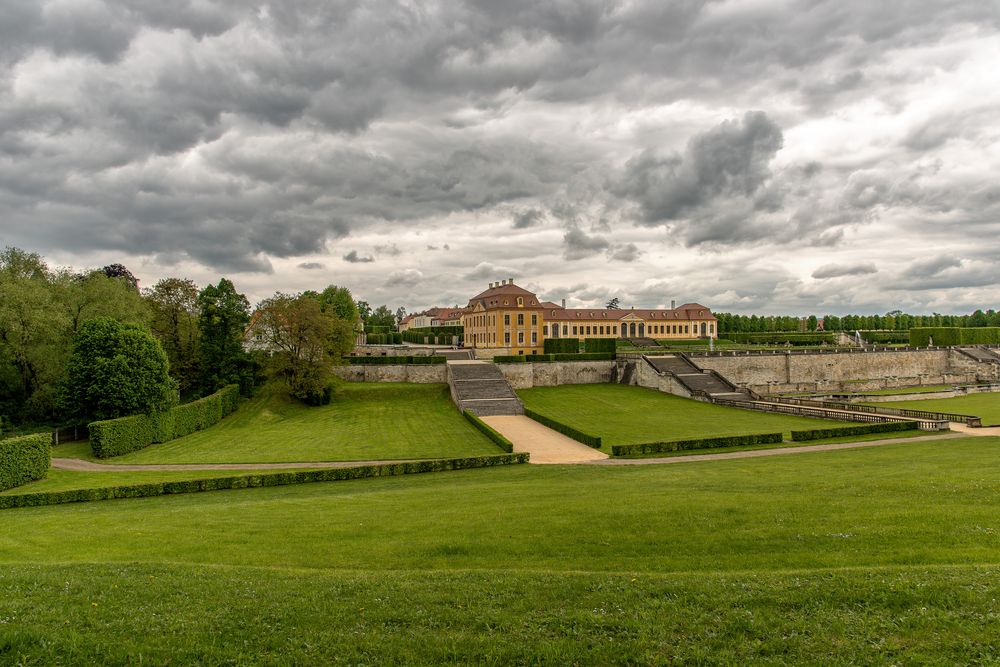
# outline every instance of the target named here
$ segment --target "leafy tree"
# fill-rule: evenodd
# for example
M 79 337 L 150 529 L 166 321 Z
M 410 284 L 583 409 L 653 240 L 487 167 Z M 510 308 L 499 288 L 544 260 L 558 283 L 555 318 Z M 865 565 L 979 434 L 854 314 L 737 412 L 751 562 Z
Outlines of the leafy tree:
M 367 323 L 368 320 L 372 313 L 372 309 L 369 303 L 360 299 L 356 304 L 358 312 L 363 322 Z
M 350 291 L 346 288 L 333 285 L 328 285 L 319 296 L 319 301 L 323 311 L 332 309 L 334 314 L 339 318 L 353 324 L 358 319 L 359 315 L 358 306 L 354 301 Z
M 818 327 L 818 318 L 814 315 L 810 315 L 807 319 L 806 326 L 807 330 L 811 332 L 816 331 Z
M 107 419 L 141 413 L 149 414 L 169 409 L 176 401 L 176 384 L 169 375 L 169 363 L 166 355 L 156 338 L 147 330 L 138 325 L 118 322 L 110 318 L 103 317 L 84 321 L 74 337 L 73 350 L 67 368 L 67 377 L 62 398 L 65 413 L 69 416 L 85 419 Z
M 61 270 L 53 279 L 56 296 L 69 317 L 69 334 L 70 338 L 76 332 L 83 321 L 100 317 L 111 317 L 119 321 L 148 325 L 150 318 L 150 311 L 148 305 L 132 287 L 128 281 L 117 278 L 110 278 L 101 271 L 93 271 L 81 274 Z
M 139 293 L 138 281 L 132 273 L 122 264 L 116 263 L 103 267 L 101 270 L 107 278 L 116 278 L 127 284 L 134 292 Z
M 605 307 L 606 309 L 611 310 L 620 309 L 619 301 L 619 297 L 614 297 L 608 301 Z
M 353 323 L 339 317 L 333 308 L 323 310 L 319 301 L 306 294 L 295 296 L 278 293 L 260 304 L 258 325 L 272 350 L 270 370 L 272 376 L 286 381 L 292 395 L 309 404 L 316 405 L 329 402 L 329 388 L 332 377 L 331 366 L 351 348 L 344 345 L 345 341 L 353 347 Z
M 182 396 L 189 396 L 197 391 L 200 379 L 199 356 L 198 300 L 199 290 L 195 283 L 188 279 L 166 278 L 159 281 L 150 289 L 144 290 L 144 297 L 152 313 L 151 328 L 154 335 L 159 339 L 169 359 L 172 376 L 176 379 Z
M 228 384 L 239 383 L 245 394 L 250 391 L 253 381 L 248 375 L 252 362 L 243 349 L 244 332 L 249 320 L 249 302 L 243 294 L 237 292 L 232 282 L 223 277 L 218 284 L 205 287 L 198 295 L 200 347 L 201 388 L 206 393 L 210 393 Z
M 394 327 L 396 322 L 395 314 L 385 305 L 381 305 L 373 311 L 366 321 L 366 325 L 378 326 Z
M 406 317 L 407 313 L 406 309 L 402 306 L 399 306 L 395 312 L 395 321 L 397 328 L 401 324 L 403 320 Z

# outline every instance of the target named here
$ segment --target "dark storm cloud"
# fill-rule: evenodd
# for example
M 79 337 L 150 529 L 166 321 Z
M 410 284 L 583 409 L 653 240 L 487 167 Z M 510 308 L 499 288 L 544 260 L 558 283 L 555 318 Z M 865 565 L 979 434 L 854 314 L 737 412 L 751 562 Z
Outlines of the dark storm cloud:
M 819 267 L 811 274 L 812 278 L 820 280 L 848 276 L 854 276 L 872 274 L 878 271 L 876 267 L 873 263 L 859 263 L 855 264 L 830 264 Z
M 616 261 L 631 262 L 636 260 L 643 253 L 636 244 L 632 243 L 617 245 L 609 252 L 609 258 Z
M 297 267 L 304 270 L 321 270 L 325 268 L 323 263 L 315 262 L 304 262 L 297 264 Z
M 579 260 L 602 253 L 609 248 L 610 242 L 604 237 L 597 235 L 588 235 L 579 228 L 573 227 L 563 235 L 563 245 L 564 249 L 563 256 L 566 260 Z
M 902 276 L 909 278 L 924 278 L 936 275 L 947 269 L 961 266 L 963 261 L 959 258 L 951 256 L 941 255 L 930 259 L 914 261 L 908 268 L 902 272 Z
M 344 255 L 342 259 L 347 262 L 352 263 L 371 263 L 375 261 L 373 257 L 369 256 L 360 256 L 356 250 L 352 250 Z
M 541 210 L 532 208 L 515 214 L 513 226 L 516 229 L 524 229 L 540 224 L 544 219 L 544 214 Z

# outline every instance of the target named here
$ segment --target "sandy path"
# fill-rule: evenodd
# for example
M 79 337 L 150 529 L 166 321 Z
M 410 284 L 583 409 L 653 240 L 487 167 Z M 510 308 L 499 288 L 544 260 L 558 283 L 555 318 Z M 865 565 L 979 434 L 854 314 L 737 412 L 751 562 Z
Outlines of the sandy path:
M 951 423 L 949 428 L 953 431 L 972 436 L 1000 436 L 1000 426 L 980 427 L 970 427 L 964 424 L 955 423 Z
M 515 452 L 530 452 L 530 463 L 541 464 L 586 463 L 608 459 L 606 454 L 563 435 L 525 416 L 484 416 L 483 420 L 506 437 L 513 443 Z
M 966 437 L 963 433 L 945 433 L 940 435 L 904 438 L 891 438 L 880 440 L 812 445 L 711 454 L 681 455 L 670 457 L 634 459 L 615 458 L 592 463 L 602 465 L 636 465 L 667 464 L 697 461 L 707 461 L 764 457 L 837 450 L 881 446 L 902 443 L 908 443 Z
M 147 471 L 180 471 L 203 470 L 249 470 L 338 468 L 399 463 L 404 461 L 396 460 L 326 462 L 268 463 L 194 464 L 102 464 L 84 460 L 64 458 L 52 458 L 51 468 L 78 471 L 116 472 Z

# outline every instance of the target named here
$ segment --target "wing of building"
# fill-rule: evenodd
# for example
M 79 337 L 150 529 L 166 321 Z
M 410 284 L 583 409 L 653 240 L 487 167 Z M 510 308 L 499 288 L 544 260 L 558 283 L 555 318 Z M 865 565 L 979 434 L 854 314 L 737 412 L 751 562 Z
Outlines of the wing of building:
M 461 320 L 464 328 L 464 346 L 477 349 L 477 356 L 541 354 L 546 338 L 645 338 L 657 340 L 709 338 L 717 338 L 717 320 L 708 307 L 695 303 L 689 303 L 667 309 L 572 309 L 550 302 L 541 302 L 535 294 L 516 285 L 512 279 L 490 284 L 489 288 L 471 299 Z

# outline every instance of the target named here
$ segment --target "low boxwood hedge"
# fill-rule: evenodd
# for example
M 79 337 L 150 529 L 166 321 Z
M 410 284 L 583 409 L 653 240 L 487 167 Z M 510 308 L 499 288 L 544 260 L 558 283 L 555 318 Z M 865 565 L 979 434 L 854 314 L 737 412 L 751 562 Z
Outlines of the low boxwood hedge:
M 600 448 L 602 443 L 600 437 L 585 433 L 567 425 L 529 409 L 525 407 L 524 412 L 526 416 L 554 430 L 591 447 Z
M 446 363 L 447 358 L 443 356 L 367 356 L 345 357 L 343 359 L 346 364 L 353 365 L 425 365 L 442 364 Z
M 52 436 L 48 433 L 37 433 L 0 440 L 0 491 L 16 487 L 45 477 L 50 466 Z
M 502 449 L 509 453 L 513 453 L 513 443 L 508 439 L 485 422 L 477 415 L 467 409 L 463 411 L 464 416 L 479 430 Z
M 860 424 L 862 425 L 819 429 L 791 431 L 791 437 L 792 441 L 803 441 L 877 433 L 909 431 L 918 429 L 918 423 L 914 421 L 894 421 L 892 422 Z
M 305 471 L 297 471 L 244 475 L 192 480 L 115 486 L 91 489 L 43 492 L 18 495 L 0 496 L 0 509 L 122 498 L 133 498 L 229 489 L 251 488 L 411 474 L 528 463 L 530 456 L 526 453 L 518 453 L 462 458 L 418 461 Z
M 765 433 L 731 436 L 727 436 L 699 439 L 694 439 L 612 446 L 612 455 L 616 457 L 625 457 L 700 449 L 782 443 L 783 439 L 782 433 Z
M 239 385 L 229 385 L 211 395 L 154 415 L 136 415 L 109 420 L 95 421 L 88 425 L 92 451 L 97 458 L 108 458 L 139 450 L 152 444 L 165 442 L 211 426 L 236 409 L 239 397 Z
M 545 354 L 568 353 L 578 353 L 580 346 L 579 340 L 575 338 L 547 338 L 543 344 Z

